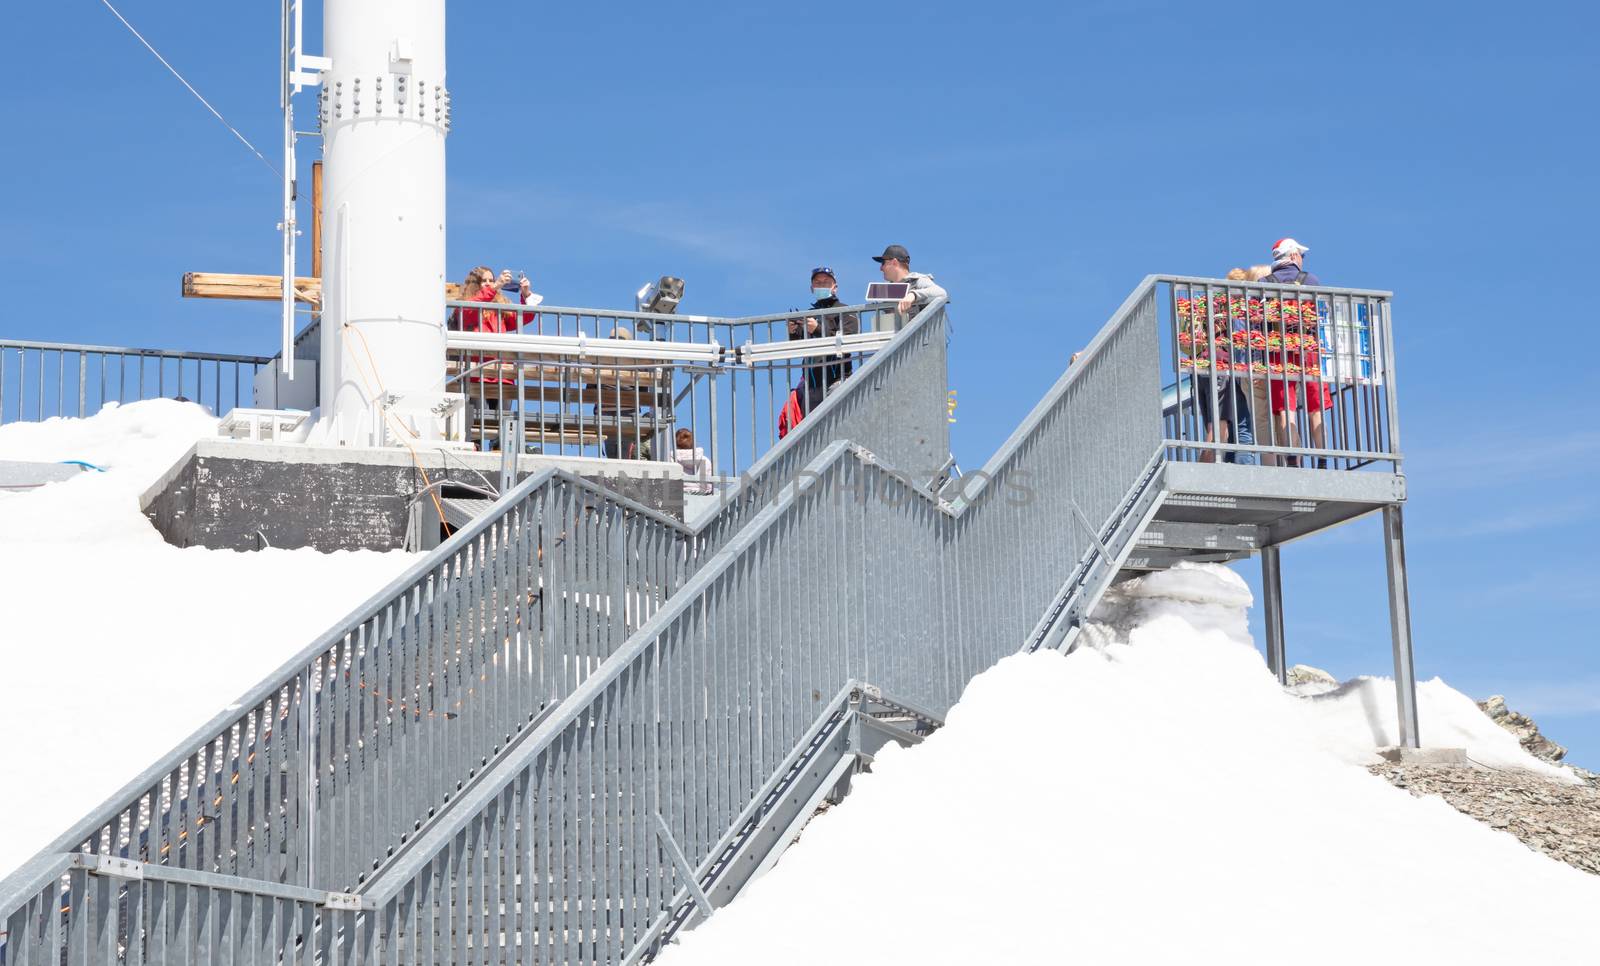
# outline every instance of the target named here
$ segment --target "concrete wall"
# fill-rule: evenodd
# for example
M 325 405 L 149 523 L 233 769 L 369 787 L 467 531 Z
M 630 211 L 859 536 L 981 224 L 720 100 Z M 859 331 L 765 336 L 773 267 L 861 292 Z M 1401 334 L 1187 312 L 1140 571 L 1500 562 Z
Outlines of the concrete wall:
M 407 452 L 256 444 L 221 440 L 201 442 L 144 496 L 144 512 L 166 541 L 174 545 L 239 550 L 310 547 L 325 552 L 342 549 L 390 550 L 403 548 L 412 504 L 425 487 L 422 472 Z M 615 466 L 615 461 L 564 460 L 565 467 L 653 508 L 683 517 L 682 473 L 675 464 L 638 463 L 617 469 L 632 475 L 620 478 L 599 472 Z M 498 484 L 499 454 L 455 454 L 439 460 L 436 453 L 421 453 L 430 482 L 457 481 L 482 489 L 485 477 Z M 524 457 L 518 468 L 519 479 L 543 469 L 548 461 Z M 653 469 L 669 478 L 647 476 Z M 423 519 L 437 520 L 430 511 Z

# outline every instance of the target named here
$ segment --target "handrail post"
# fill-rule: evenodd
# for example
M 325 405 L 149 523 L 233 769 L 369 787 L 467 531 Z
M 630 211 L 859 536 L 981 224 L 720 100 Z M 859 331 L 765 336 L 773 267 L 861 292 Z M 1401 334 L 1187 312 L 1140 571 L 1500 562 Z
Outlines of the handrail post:
M 317 770 L 315 761 L 316 747 L 312 729 L 313 722 L 312 707 L 312 672 L 314 665 L 308 665 L 302 673 L 300 681 L 301 697 L 299 713 L 300 733 L 300 751 L 303 757 L 301 806 L 306 838 L 306 887 L 315 889 L 316 828 L 315 811 L 316 798 L 315 789 Z
M 1397 392 L 1395 381 L 1395 359 L 1389 300 L 1385 298 L 1381 303 L 1381 324 L 1383 335 L 1383 364 L 1385 370 L 1383 374 L 1386 390 L 1388 409 L 1388 427 L 1389 431 L 1388 450 L 1394 454 L 1400 454 L 1400 437 L 1398 425 Z

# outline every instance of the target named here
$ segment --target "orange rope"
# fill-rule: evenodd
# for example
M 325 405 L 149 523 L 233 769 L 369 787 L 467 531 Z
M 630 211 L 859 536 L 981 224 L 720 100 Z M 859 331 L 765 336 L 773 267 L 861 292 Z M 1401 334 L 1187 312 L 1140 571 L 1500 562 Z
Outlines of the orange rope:
M 345 323 L 342 328 L 341 333 L 349 350 L 349 332 L 353 330 L 362 341 L 364 349 L 372 369 L 373 378 L 378 381 L 378 393 L 374 393 L 366 373 L 357 366 L 367 390 L 369 398 L 374 398 L 377 394 L 387 395 L 378 368 L 370 350 L 370 345 L 361 331 Z M 418 471 L 422 477 L 441 524 L 448 536 L 452 530 L 445 516 L 440 499 L 436 492 L 415 448 L 401 436 L 397 436 L 408 450 Z M 386 419 L 404 433 L 416 438 L 416 435 L 385 408 L 384 413 Z

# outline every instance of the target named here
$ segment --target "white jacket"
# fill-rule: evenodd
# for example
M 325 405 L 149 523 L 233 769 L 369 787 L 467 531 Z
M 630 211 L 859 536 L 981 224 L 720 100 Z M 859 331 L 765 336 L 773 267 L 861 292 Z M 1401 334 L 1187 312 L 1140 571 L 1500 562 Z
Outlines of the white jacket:
M 901 281 L 910 283 L 914 302 L 912 314 L 919 312 L 935 299 L 942 297 L 948 297 L 948 293 L 940 286 L 935 283 L 932 276 L 924 273 L 908 272 Z
M 675 461 L 683 468 L 685 476 L 685 493 L 704 495 L 712 493 L 714 488 L 711 478 L 713 471 L 711 463 L 699 446 L 691 449 L 675 449 Z

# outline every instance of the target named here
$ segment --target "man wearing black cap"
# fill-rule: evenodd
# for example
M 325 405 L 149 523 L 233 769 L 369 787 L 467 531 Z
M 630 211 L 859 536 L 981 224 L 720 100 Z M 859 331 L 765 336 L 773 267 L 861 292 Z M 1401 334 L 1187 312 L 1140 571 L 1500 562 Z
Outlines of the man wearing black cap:
M 802 384 L 800 399 L 801 411 L 807 414 L 822 401 L 831 387 L 852 373 L 852 364 L 846 356 L 836 356 L 804 359 L 805 378 Z M 836 313 L 823 316 L 791 320 L 789 324 L 789 340 L 816 337 L 832 337 L 839 334 L 852 335 L 859 333 L 859 316 L 854 313 Z M 814 301 L 810 308 L 817 310 L 833 308 L 845 304 L 837 296 L 837 281 L 833 270 L 825 265 L 812 269 L 810 281 Z
M 931 275 L 910 271 L 910 255 L 904 246 L 893 244 L 886 247 L 881 256 L 874 256 L 873 260 L 879 263 L 884 280 L 892 283 L 905 282 L 911 286 L 907 296 L 898 303 L 898 311 L 908 319 L 936 298 L 947 297 L 948 293 L 934 282 Z M 903 323 L 896 321 L 897 328 Z

